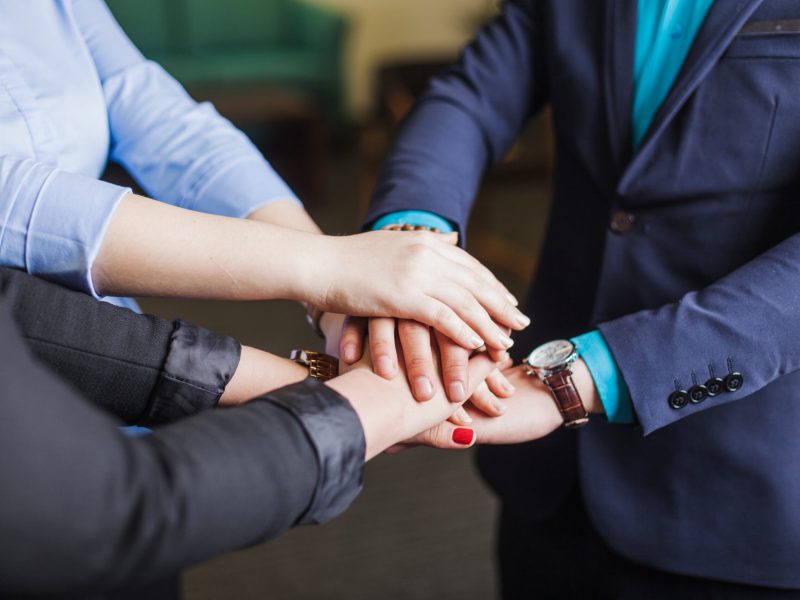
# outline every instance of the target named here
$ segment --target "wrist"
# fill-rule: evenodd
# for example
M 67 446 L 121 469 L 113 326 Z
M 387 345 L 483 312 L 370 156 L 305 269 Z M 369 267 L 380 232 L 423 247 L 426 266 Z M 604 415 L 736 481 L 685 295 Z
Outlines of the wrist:
M 219 406 L 232 406 L 244 403 L 281 387 L 302 381 L 308 376 L 308 370 L 292 361 L 251 347 L 243 346 L 238 367 L 219 400 Z
M 328 293 L 335 280 L 332 275 L 337 263 L 335 238 L 329 236 L 295 232 L 290 232 L 291 239 L 285 247 L 285 263 L 288 274 L 288 281 L 289 291 L 287 298 L 300 302 L 306 306 L 310 305 L 319 308 L 324 307 Z
M 579 358 L 573 365 L 573 381 L 586 411 L 593 414 L 601 414 L 605 412 L 593 379 L 584 361 Z
M 397 423 L 403 419 L 402 403 L 394 402 L 387 390 L 385 382 L 368 370 L 359 368 L 324 383 L 347 399 L 361 422 L 366 442 L 366 461 L 404 438 L 402 432 L 403 428 L 398 428 Z

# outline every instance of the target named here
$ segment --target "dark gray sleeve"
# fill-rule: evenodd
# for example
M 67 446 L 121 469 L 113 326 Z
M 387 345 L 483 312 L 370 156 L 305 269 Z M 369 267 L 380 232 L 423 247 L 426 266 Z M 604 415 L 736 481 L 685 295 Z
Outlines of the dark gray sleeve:
M 180 321 L 171 322 L 149 315 L 143 315 L 98 301 L 86 295 L 11 269 L 0 268 L 0 290 L 11 305 L 14 318 L 35 357 L 68 382 L 85 398 L 109 411 L 127 423 L 149 426 L 170 422 L 215 406 L 238 365 L 241 347 L 236 340 Z
M 46 594 L 91 594 L 152 581 L 219 554 L 271 539 L 295 524 L 328 520 L 346 508 L 360 490 L 365 439 L 357 416 L 343 397 L 313 380 L 282 389 L 241 407 L 208 411 L 163 427 L 150 436 L 128 437 L 121 433 L 112 419 L 83 400 L 30 358 L 6 310 L 0 310 L 0 513 L 0 597 Z

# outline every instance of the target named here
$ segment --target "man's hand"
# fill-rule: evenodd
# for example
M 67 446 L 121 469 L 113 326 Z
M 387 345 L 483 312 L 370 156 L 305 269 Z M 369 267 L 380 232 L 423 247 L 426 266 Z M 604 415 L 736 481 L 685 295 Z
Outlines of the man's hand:
M 475 429 L 478 442 L 484 444 L 510 444 L 531 441 L 546 436 L 563 424 L 563 418 L 550 392 L 539 378 L 526 374 L 524 365 L 505 370 L 505 374 L 517 391 L 507 402 L 508 409 L 501 417 L 489 418 L 473 407 L 467 405 L 467 411 L 473 419 L 471 426 Z M 603 408 L 590 374 L 582 360 L 577 360 L 573 367 L 573 380 L 588 413 L 603 414 Z
M 445 336 L 426 326 L 412 321 L 387 318 L 375 318 L 369 319 L 346 317 L 326 313 L 320 324 L 326 336 L 326 352 L 340 357 L 342 369 L 347 370 L 347 365 L 359 360 L 368 332 L 369 348 L 375 372 L 386 379 L 392 379 L 400 373 L 399 349 L 404 357 L 404 369 L 409 380 L 414 397 L 419 401 L 428 401 L 436 391 L 436 382 L 441 379 L 446 394 L 452 402 L 462 402 L 466 399 L 465 391 L 470 385 L 467 366 L 472 351 L 463 348 Z M 514 393 L 514 388 L 498 369 L 478 386 L 477 392 L 472 397 L 473 404 L 488 415 L 495 416 L 504 413 L 505 406 L 502 400 Z M 490 357 L 503 368 L 507 367 L 508 354 L 504 351 L 490 351 Z M 468 424 L 468 420 L 460 420 L 464 424 Z

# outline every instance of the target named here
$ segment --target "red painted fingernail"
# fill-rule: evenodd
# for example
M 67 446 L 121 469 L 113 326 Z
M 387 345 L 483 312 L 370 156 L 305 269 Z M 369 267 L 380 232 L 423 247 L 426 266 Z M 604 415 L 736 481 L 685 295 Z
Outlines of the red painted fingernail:
M 471 444 L 474 437 L 474 430 L 467 428 L 456 428 L 453 432 L 452 437 L 452 441 L 457 444 L 462 445 L 467 445 Z

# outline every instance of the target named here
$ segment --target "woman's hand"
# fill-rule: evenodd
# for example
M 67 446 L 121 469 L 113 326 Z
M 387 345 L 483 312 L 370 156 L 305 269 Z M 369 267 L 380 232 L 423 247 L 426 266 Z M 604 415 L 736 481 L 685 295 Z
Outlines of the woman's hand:
M 360 418 L 365 434 L 367 460 L 395 445 L 445 421 L 461 408 L 459 404 L 449 402 L 439 384 L 438 391 L 428 402 L 420 403 L 413 398 L 410 387 L 405 377 L 398 377 L 392 380 L 383 379 L 372 372 L 372 366 L 367 353 L 364 359 L 343 375 L 325 383 L 347 398 Z M 484 352 L 469 361 L 469 373 L 472 384 L 469 393 L 495 369 L 496 365 Z M 456 434 L 454 426 L 448 447 L 467 447 L 473 443 L 475 436 L 471 429 L 463 427 Z
M 464 251 L 454 246 L 447 236 L 425 232 L 408 232 L 374 231 L 357 235 L 337 238 L 321 238 L 330 249 L 317 253 L 318 289 L 311 293 L 307 301 L 323 310 L 364 317 L 397 317 L 426 324 L 464 348 L 472 350 L 484 346 L 504 351 L 513 344 L 505 329 L 522 330 L 531 322 L 516 307 L 506 288 L 479 262 Z M 344 359 L 350 363 L 354 356 L 348 346 Z

